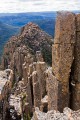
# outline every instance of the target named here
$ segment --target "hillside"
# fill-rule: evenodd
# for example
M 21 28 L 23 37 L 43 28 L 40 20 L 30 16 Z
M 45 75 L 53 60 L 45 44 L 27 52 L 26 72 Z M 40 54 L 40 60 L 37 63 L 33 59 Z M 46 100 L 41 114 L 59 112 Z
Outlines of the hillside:
M 9 38 L 13 35 L 17 33 L 18 33 L 19 27 L 15 27 L 4 23 L 0 22 L 0 56 L 1 56 L 3 49 L 4 45 Z

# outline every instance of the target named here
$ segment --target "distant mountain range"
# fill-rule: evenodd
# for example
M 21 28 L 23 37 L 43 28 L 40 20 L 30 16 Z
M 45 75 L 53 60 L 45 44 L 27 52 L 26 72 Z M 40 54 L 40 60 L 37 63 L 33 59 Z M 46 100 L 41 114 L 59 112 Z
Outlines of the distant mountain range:
M 42 30 L 43 30 L 52 36 L 54 36 L 55 20 L 56 16 L 56 12 L 40 12 L 38 13 L 14 13 L 4 14 L 0 14 L 0 56 L 1 56 L 3 49 L 4 45 L 8 40 L 10 37 L 18 33 L 19 33 L 21 27 L 30 22 L 32 22 L 38 24 Z
M 0 14 L 0 21 L 2 22 L 10 25 L 13 26 L 21 27 L 30 22 L 33 22 L 38 24 L 42 29 L 48 33 L 53 36 L 54 30 L 54 26 L 55 22 L 56 12 L 43 12 L 41 13 L 16 13 L 10 14 L 12 13 L 8 14 L 3 14 L 5 15 Z

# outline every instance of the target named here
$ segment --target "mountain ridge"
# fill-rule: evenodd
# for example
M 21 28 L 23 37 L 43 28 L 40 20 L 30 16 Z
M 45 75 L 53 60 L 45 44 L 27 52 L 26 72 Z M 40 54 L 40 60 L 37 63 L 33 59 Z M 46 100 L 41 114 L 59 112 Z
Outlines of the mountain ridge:
M 52 54 L 51 56 L 52 47 L 51 47 L 53 42 L 53 38 L 45 32 L 41 30 L 41 29 L 38 25 L 31 22 L 29 23 L 23 27 L 22 28 L 20 33 L 16 36 L 11 37 L 7 43 L 6 44 L 4 48 L 4 52 L 3 57 L 4 60 L 2 60 L 7 62 L 5 63 L 4 63 L 6 67 L 7 68 L 10 63 L 12 56 L 12 55 L 15 51 L 17 47 L 20 47 L 25 45 L 31 52 L 31 54 L 35 55 L 36 53 L 36 51 L 41 51 L 43 55 L 45 61 L 49 64 L 51 64 Z M 11 49 L 10 47 L 11 45 Z
M 46 32 L 52 36 L 54 36 L 55 23 L 56 13 L 54 12 L 47 12 L 49 13 L 42 12 L 44 13 L 40 12 L 42 13 L 26 13 L 10 14 L 4 14 L 2 15 L 1 13 L 0 18 L 0 22 L 3 22 L 1 23 L 6 25 L 3 26 L 4 31 L 3 29 L 0 35 L 1 39 L 0 40 L 0 49 L 1 49 L 0 53 L 0 57 L 1 57 L 3 50 L 3 48 L 6 43 L 11 36 L 15 35 L 15 34 L 20 32 L 20 28 L 27 24 L 27 23 L 32 22 L 39 25 L 40 26 L 42 30 Z

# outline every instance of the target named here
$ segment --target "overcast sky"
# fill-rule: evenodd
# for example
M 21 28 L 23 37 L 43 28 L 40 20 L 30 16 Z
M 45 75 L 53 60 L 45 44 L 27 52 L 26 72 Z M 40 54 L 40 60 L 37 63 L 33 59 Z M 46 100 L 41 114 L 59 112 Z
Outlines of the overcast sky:
M 1 0 L 0 3 L 0 13 L 12 13 L 27 12 L 32 12 L 47 11 L 51 11 L 66 10 L 80 10 L 80 0 Z

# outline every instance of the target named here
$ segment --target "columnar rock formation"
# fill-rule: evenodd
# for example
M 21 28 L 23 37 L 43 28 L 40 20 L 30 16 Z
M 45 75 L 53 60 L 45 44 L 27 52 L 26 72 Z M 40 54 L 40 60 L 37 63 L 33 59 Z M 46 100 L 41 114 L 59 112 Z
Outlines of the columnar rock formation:
M 53 69 L 49 68 L 48 69 L 46 72 L 46 77 L 47 75 L 46 80 L 46 86 L 47 84 L 46 89 L 48 97 L 48 110 L 53 110 L 53 107 L 56 111 L 58 106 L 57 104 L 58 98 L 57 100 L 58 96 L 57 97 L 58 93 L 58 89 L 59 85 L 58 87 L 58 82 L 55 76 L 53 75 L 52 70 Z
M 76 110 L 80 109 L 80 15 L 76 15 L 70 12 L 58 12 L 58 13 L 55 30 L 55 34 L 54 43 L 52 47 L 52 67 L 49 67 L 45 61 L 44 63 L 44 56 L 49 58 L 47 59 L 48 61 L 50 56 L 49 52 L 51 51 L 52 38 L 43 32 L 37 25 L 30 23 L 27 26 L 23 27 L 23 28 L 19 36 L 15 37 L 12 37 L 10 41 L 6 44 L 2 61 L 2 65 L 4 69 L 9 68 L 13 70 L 14 74 L 14 81 L 12 81 L 13 85 L 13 86 L 10 97 L 9 103 L 9 107 L 10 109 L 13 107 L 18 115 L 18 111 L 20 112 L 20 117 L 27 115 L 34 112 L 34 108 L 38 107 L 41 111 L 46 112 L 49 110 L 59 110 L 61 113 L 65 107 L 69 107 L 74 110 Z M 70 110 L 70 116 L 67 115 L 66 116 L 67 118 L 72 117 L 71 120 L 74 117 L 73 111 Z M 19 100 L 19 106 L 17 111 L 16 108 L 16 99 Z M 65 118 L 64 114 L 65 113 L 61 114 L 58 111 L 58 114 L 63 116 L 62 118 Z M 49 56 L 44 55 L 45 50 L 48 50 L 45 54 Z M 35 120 L 39 119 L 34 116 Z M 42 120 L 47 119 L 47 120 L 50 118 L 45 118 Z M 14 104 L 11 102 L 15 101 Z M 73 116 L 71 116 L 71 112 L 73 115 Z
M 34 101 L 34 106 L 36 107 L 40 107 L 41 103 L 41 99 L 45 96 L 46 90 L 46 83 L 45 74 L 46 66 L 45 62 L 37 62 L 36 65 L 36 69 L 33 73 L 32 75 L 33 87 Z M 36 93 L 36 91 L 37 91 L 37 92 Z
M 50 60 L 51 58 L 51 45 L 53 42 L 52 37 L 47 34 L 39 28 L 40 27 L 32 23 L 30 23 L 24 27 L 23 28 L 20 34 L 17 36 L 12 37 L 5 46 L 4 51 L 2 62 L 2 65 L 3 69 L 8 68 L 12 69 L 14 73 L 13 89 L 12 87 L 12 89 L 10 98 L 13 96 L 13 98 L 20 98 L 21 96 L 22 111 L 27 115 L 30 113 L 32 113 L 34 107 L 40 107 L 40 105 L 42 110 L 44 108 L 42 107 L 44 103 L 40 101 L 45 97 L 46 93 L 46 83 L 45 72 L 47 67 L 45 62 L 44 61 L 43 56 L 45 57 L 45 61 L 49 59 Z M 13 106 L 10 105 L 10 109 L 13 107 L 15 108 L 15 104 L 12 104 Z M 8 100 L 11 101 L 10 103 L 12 103 L 12 100 L 15 101 L 14 99 L 11 99 L 10 100 Z M 49 54 L 49 58 L 48 57 Z M 46 50 L 48 51 L 45 51 Z

